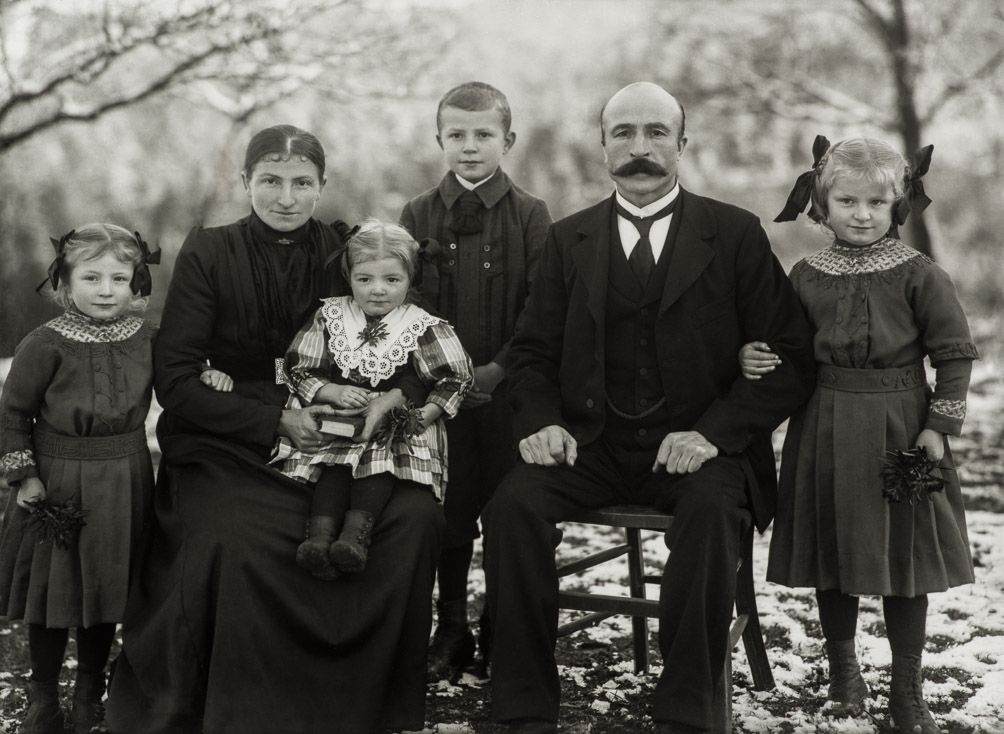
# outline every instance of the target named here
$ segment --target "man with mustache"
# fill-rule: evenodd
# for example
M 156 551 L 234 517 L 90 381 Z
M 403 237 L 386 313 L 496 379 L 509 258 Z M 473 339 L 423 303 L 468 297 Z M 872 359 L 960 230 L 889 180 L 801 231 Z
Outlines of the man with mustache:
M 676 517 L 665 539 L 669 552 L 661 587 L 659 646 L 664 663 L 651 710 L 659 732 L 697 732 L 711 729 L 714 691 L 724 666 L 742 538 L 753 523 L 762 531 L 772 519 L 777 488 L 770 432 L 810 395 L 815 380 L 810 329 L 803 312 L 757 218 L 745 210 L 685 191 L 677 181 L 677 168 L 687 144 L 684 107 L 655 83 L 634 83 L 618 91 L 600 112 L 601 145 L 616 191 L 610 198 L 553 224 L 507 364 L 521 463 L 506 477 L 486 511 L 485 551 L 489 615 L 495 624 L 492 675 L 492 715 L 514 732 L 556 732 L 560 691 L 554 653 L 557 623 L 557 580 L 553 550 L 562 536 L 554 525 L 582 508 L 638 503 L 669 511 Z M 758 381 L 743 380 L 737 358 L 741 345 L 754 339 L 769 342 L 782 362 L 773 373 Z

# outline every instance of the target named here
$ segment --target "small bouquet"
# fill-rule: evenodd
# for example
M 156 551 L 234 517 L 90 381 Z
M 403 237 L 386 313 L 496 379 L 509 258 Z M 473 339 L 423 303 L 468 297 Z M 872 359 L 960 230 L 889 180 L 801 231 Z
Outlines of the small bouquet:
M 51 542 L 58 547 L 65 549 L 69 547 L 75 531 L 86 524 L 85 517 L 86 511 L 71 501 L 60 504 L 55 504 L 44 498 L 37 498 L 26 503 L 29 507 L 29 514 L 28 523 L 38 534 L 40 542 Z
M 358 333 L 357 337 L 361 340 L 357 349 L 361 348 L 366 345 L 376 346 L 381 341 L 389 337 L 388 330 L 386 324 L 381 320 L 368 321 L 364 328 Z
M 374 440 L 384 446 L 388 446 L 395 441 L 400 441 L 407 443 L 409 439 L 423 432 L 422 413 L 419 408 L 409 405 L 395 407 L 390 410 L 374 436 Z
M 925 448 L 917 447 L 912 449 L 886 451 L 887 457 L 884 461 L 880 474 L 883 481 L 883 495 L 890 503 L 906 501 L 913 505 L 923 499 L 930 499 L 930 493 L 944 490 L 944 481 L 933 474 L 939 463 L 929 458 Z

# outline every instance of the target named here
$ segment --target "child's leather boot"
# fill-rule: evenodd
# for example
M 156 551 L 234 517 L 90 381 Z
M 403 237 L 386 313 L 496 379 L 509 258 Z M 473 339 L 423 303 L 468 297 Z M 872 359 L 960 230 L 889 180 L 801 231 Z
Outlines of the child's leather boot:
M 829 676 L 828 699 L 835 704 L 834 708 L 839 715 L 855 715 L 861 712 L 865 698 L 869 695 L 869 691 L 860 671 L 855 649 L 855 643 L 852 639 L 844 641 L 825 641 L 825 648 L 828 660 Z
M 890 712 L 896 731 L 914 734 L 939 734 L 941 731 L 932 716 L 923 698 L 922 681 L 921 655 L 892 655 L 892 662 L 889 701 Z
M 74 734 L 87 734 L 102 723 L 104 716 L 104 708 L 102 700 L 105 690 L 105 677 L 103 671 L 89 671 L 78 667 L 72 703 L 71 718 Z
M 330 548 L 336 536 L 337 530 L 336 517 L 319 515 L 310 517 L 308 529 L 308 537 L 299 546 L 296 553 L 296 561 L 299 566 L 308 570 L 316 577 L 325 580 L 332 580 L 338 576 L 338 571 L 331 563 L 329 557 Z
M 428 678 L 432 683 L 442 680 L 456 681 L 464 668 L 472 662 L 475 649 L 475 639 L 469 628 L 467 618 L 467 603 L 465 599 L 445 602 L 436 601 L 437 625 L 428 651 Z
M 345 517 L 345 522 L 337 540 L 330 546 L 330 561 L 341 571 L 347 573 L 354 573 L 361 572 L 365 567 L 368 556 L 368 548 L 370 544 L 370 536 L 374 521 L 373 515 L 369 512 L 361 510 L 347 510 Z
M 30 678 L 28 682 L 29 698 L 29 707 L 19 730 L 23 734 L 62 734 L 64 724 L 63 715 L 59 705 L 58 692 L 58 680 L 37 681 Z

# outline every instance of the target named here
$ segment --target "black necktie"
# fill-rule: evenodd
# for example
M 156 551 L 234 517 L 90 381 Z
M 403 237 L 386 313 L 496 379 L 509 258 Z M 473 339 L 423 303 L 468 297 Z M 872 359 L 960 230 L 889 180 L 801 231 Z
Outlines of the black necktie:
M 471 190 L 465 190 L 456 201 L 451 209 L 451 219 L 449 228 L 457 234 L 476 234 L 483 230 L 482 212 L 485 207 L 478 194 Z
M 616 207 L 619 215 L 631 221 L 639 233 L 640 237 L 628 258 L 629 265 L 642 284 L 646 286 L 655 264 L 649 233 L 654 222 L 667 216 L 672 213 L 676 200 L 675 198 L 669 205 L 654 214 L 644 217 L 639 217 L 629 212 L 618 203 Z

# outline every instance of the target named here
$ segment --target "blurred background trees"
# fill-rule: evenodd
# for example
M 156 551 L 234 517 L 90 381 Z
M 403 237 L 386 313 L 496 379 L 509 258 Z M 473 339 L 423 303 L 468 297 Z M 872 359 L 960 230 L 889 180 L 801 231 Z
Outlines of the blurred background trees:
M 323 218 L 397 217 L 405 200 L 436 183 L 444 170 L 435 140 L 435 102 L 448 87 L 473 78 L 494 83 L 511 99 L 518 141 L 504 164 L 517 183 L 547 200 L 554 216 L 563 216 L 610 193 L 597 131 L 598 108 L 622 84 L 644 78 L 662 83 L 687 105 L 689 145 L 681 173 L 685 187 L 753 209 L 763 220 L 785 266 L 825 243 L 825 236 L 806 224 L 772 225 L 795 176 L 811 163 L 810 145 L 816 132 L 835 140 L 861 134 L 885 137 L 909 153 L 928 142 L 935 145 L 933 168 L 924 183 L 935 202 L 906 239 L 939 259 L 956 279 L 969 308 L 982 313 L 1004 312 L 999 243 L 1004 220 L 999 196 L 1004 143 L 1004 13 L 1001 0 L 825 0 L 735 0 L 658 2 L 605 0 L 267 0 L 0 0 L 0 356 L 10 355 L 21 336 L 57 311 L 32 291 L 50 258 L 48 239 L 86 221 L 110 220 L 138 230 L 165 250 L 164 264 L 157 271 L 151 314 L 156 319 L 177 250 L 191 226 L 221 224 L 246 214 L 248 205 L 238 177 L 244 145 L 255 129 L 285 121 L 315 131 L 328 149 L 329 181 L 318 213 Z

